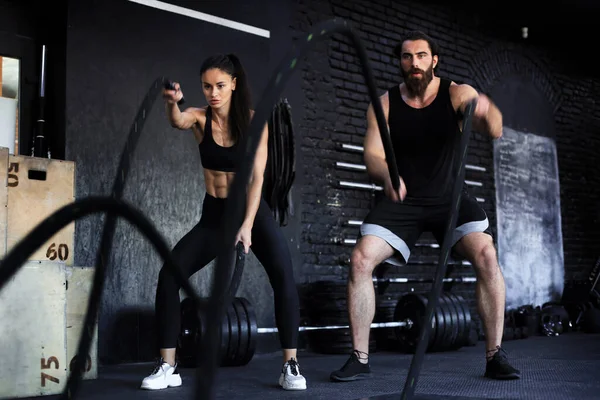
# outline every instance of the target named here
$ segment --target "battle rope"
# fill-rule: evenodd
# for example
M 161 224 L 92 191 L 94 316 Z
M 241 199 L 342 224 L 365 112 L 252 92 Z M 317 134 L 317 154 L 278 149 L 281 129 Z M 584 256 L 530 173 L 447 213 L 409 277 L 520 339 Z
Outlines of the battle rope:
M 223 221 L 221 235 L 223 248 L 229 248 L 233 245 L 237 231 L 243 220 L 244 209 L 239 206 L 245 197 L 251 170 L 264 125 L 267 122 L 273 106 L 280 96 L 286 82 L 301 58 L 312 44 L 334 33 L 343 33 L 351 39 L 361 63 L 369 94 L 375 113 L 383 144 L 391 180 L 395 189 L 399 190 L 399 177 L 384 113 L 378 96 L 377 89 L 365 49 L 359 37 L 345 20 L 334 19 L 317 24 L 307 36 L 305 40 L 300 40 L 297 49 L 290 52 L 279 65 L 274 76 L 267 85 L 259 105 L 256 109 L 247 133 L 244 137 L 245 152 L 238 167 L 225 204 L 225 215 L 230 216 Z M 226 309 L 231 301 L 220 302 L 214 297 L 214 293 L 221 293 L 227 282 L 227 278 L 230 274 L 227 258 L 218 255 L 213 276 L 212 294 L 209 299 L 209 306 L 207 312 L 207 332 L 199 347 L 202 355 L 197 371 L 197 399 L 214 399 L 214 381 L 218 364 L 219 346 L 213 345 L 219 341 L 219 326 Z
M 293 121 L 291 115 L 291 107 L 287 101 L 283 99 L 274 107 L 268 125 L 269 138 L 268 143 L 268 153 L 267 164 L 264 182 L 263 197 L 271 209 L 274 217 L 279 223 L 280 227 L 287 225 L 287 218 L 290 213 L 290 191 L 295 178 L 295 155 Z
M 428 344 L 428 340 L 431 329 L 431 323 L 434 311 L 438 306 L 440 296 L 443 285 L 443 280 L 446 274 L 447 264 L 451 249 L 452 238 L 460 206 L 461 195 L 465 173 L 465 164 L 471 132 L 472 116 L 476 106 L 476 100 L 472 100 L 466 107 L 464 115 L 462 133 L 459 148 L 458 171 L 452 194 L 452 202 L 449 212 L 450 214 L 446 228 L 435 278 L 429 296 L 425 315 L 422 321 L 422 329 L 416 351 L 412 358 L 402 395 L 403 400 L 412 398 L 417 384 L 424 357 Z

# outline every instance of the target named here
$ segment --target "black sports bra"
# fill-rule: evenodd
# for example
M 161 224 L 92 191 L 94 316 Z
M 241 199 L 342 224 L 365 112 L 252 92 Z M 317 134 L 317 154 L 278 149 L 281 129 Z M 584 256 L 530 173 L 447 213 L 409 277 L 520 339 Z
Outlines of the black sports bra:
M 213 170 L 227 172 L 235 172 L 238 162 L 238 142 L 229 147 L 219 146 L 214 140 L 212 133 L 212 112 L 210 107 L 207 107 L 206 112 L 206 120 L 204 130 L 203 140 L 199 145 L 199 151 L 203 168 Z

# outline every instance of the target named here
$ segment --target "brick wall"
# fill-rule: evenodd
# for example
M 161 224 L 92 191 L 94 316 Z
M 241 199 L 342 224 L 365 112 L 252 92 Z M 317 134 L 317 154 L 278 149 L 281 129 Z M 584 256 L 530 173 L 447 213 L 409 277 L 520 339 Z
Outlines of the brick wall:
M 507 43 L 483 32 L 471 22 L 475 19 L 442 6 L 422 5 L 415 2 L 378 0 L 366 3 L 355 0 L 331 0 L 327 2 L 299 0 L 292 27 L 298 37 L 303 37 L 313 24 L 335 17 L 346 19 L 356 28 L 367 50 L 380 93 L 399 82 L 398 63 L 391 55 L 391 49 L 407 30 L 422 29 L 439 42 L 442 52 L 436 74 L 458 82 L 467 83 L 484 92 L 505 74 L 516 73 L 529 77 L 554 108 L 556 118 L 558 161 L 560 168 L 563 234 L 567 280 L 582 278 L 598 256 L 596 248 L 600 242 L 599 213 L 599 175 L 594 168 L 594 158 L 599 149 L 598 118 L 598 80 L 561 74 L 559 64 L 553 64 L 552 55 L 538 49 L 524 48 L 521 44 Z M 359 61 L 346 36 L 336 34 L 333 39 L 315 46 L 302 65 L 305 116 L 298 124 L 299 142 L 306 185 L 302 187 L 302 250 L 306 280 L 313 281 L 332 278 L 345 279 L 352 244 L 343 244 L 344 239 L 356 239 L 358 226 L 348 226 L 348 220 L 361 221 L 368 212 L 378 191 L 340 187 L 340 181 L 370 183 L 365 172 L 336 167 L 336 162 L 363 164 L 362 153 L 340 149 L 341 144 L 362 146 L 366 123 L 364 116 L 369 100 Z M 492 230 L 496 235 L 495 196 L 492 142 L 487 136 L 473 132 L 467 163 L 477 168 L 466 169 L 466 180 L 480 182 L 482 186 L 468 186 L 488 214 Z M 407 266 L 380 271 L 388 277 L 432 277 L 439 248 L 419 247 Z M 397 294 L 411 290 L 426 291 L 430 284 L 402 284 L 388 288 L 387 293 Z M 468 298 L 474 311 L 472 284 L 456 284 L 451 290 Z M 469 266 L 453 265 L 453 276 L 473 275 Z M 427 243 L 432 237 L 426 236 L 420 241 Z

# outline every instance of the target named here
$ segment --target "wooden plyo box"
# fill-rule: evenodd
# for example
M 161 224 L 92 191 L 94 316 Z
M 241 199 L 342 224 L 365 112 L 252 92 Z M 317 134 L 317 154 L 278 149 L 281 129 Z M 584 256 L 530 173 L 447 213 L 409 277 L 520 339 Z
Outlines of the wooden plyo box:
M 66 266 L 66 279 L 67 283 L 66 298 L 66 344 L 67 360 L 69 363 L 69 371 L 74 367 L 74 362 L 79 344 L 81 333 L 84 327 L 85 317 L 92 288 L 95 269 L 87 267 Z M 97 365 L 97 348 L 98 332 L 96 323 L 96 328 L 93 333 L 91 346 L 86 362 L 82 378 L 85 379 L 96 379 L 98 374 Z
M 0 351 L 5 366 L 0 370 L 0 399 L 50 395 L 62 393 L 65 387 L 77 349 L 92 283 L 94 268 L 68 267 L 61 262 L 45 261 L 30 261 L 23 265 L 0 292 Z M 97 324 L 92 343 L 82 378 L 87 379 L 97 379 Z
M 0 148 L 0 257 L 4 257 L 13 247 L 41 222 L 63 206 L 75 202 L 75 169 L 74 162 L 31 157 L 10 155 L 7 148 Z M 67 265 L 73 265 L 74 255 L 74 221 L 58 232 L 30 256 L 28 260 L 45 261 L 58 261 L 63 262 Z

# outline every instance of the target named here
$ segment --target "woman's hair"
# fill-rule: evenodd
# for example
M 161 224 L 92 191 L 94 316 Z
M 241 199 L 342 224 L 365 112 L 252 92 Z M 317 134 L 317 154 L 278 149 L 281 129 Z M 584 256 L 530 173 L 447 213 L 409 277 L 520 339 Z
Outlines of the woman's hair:
M 232 92 L 231 105 L 228 121 L 234 141 L 238 142 L 249 127 L 250 121 L 251 97 L 249 87 L 244 69 L 238 57 L 233 54 L 216 54 L 206 59 L 201 66 L 200 75 L 210 69 L 218 69 L 229 74 L 236 79 L 236 89 Z

